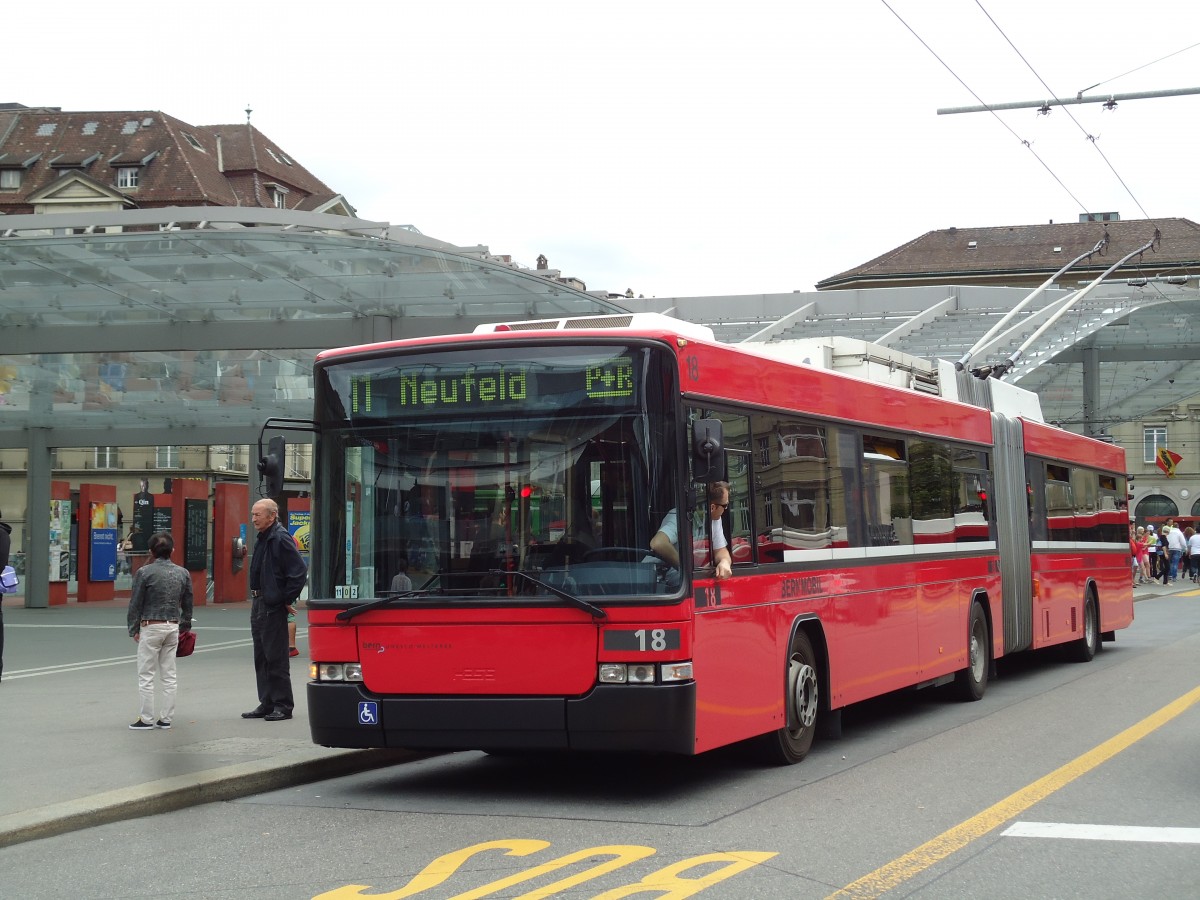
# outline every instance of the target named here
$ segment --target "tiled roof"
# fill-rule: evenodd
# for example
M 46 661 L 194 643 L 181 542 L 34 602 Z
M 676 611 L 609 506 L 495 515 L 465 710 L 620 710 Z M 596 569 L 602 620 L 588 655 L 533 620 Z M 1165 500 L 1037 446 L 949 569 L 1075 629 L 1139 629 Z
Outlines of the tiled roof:
M 303 202 L 309 195 L 331 196 L 334 192 L 251 125 L 194 126 L 160 111 L 64 112 L 56 108 L 0 108 L 0 157 L 11 167 L 35 157 L 36 161 L 23 170 L 19 189 L 0 191 L 0 213 L 21 214 L 35 212 L 28 200 L 63 175 L 63 167 L 80 166 L 90 178 L 103 184 L 116 185 L 119 168 L 139 167 L 137 187 L 120 189 L 141 207 L 223 205 L 275 206 L 272 194 L 262 186 L 270 181 L 287 187 L 289 208 Z
M 1089 273 L 1099 274 L 1129 252 L 1153 239 L 1157 228 L 1160 238 L 1153 249 L 1130 261 L 1120 272 L 1140 267 L 1154 275 L 1183 267 L 1200 268 L 1200 225 L 1184 218 L 1163 219 L 944 229 L 926 233 L 859 266 L 819 281 L 817 289 L 871 286 L 878 283 L 969 283 L 987 279 L 994 284 L 1008 276 L 1015 280 L 1049 276 L 1071 260 L 1093 249 L 1107 232 L 1110 240 L 1105 250 L 1071 270 L 1083 278 Z

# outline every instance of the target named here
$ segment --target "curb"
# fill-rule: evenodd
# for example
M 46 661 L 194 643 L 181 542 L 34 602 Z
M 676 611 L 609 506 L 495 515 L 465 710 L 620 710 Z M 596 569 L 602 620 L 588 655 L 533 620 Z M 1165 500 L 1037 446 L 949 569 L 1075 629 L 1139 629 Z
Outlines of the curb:
M 11 814 L 0 817 L 0 848 L 109 823 L 172 811 L 206 803 L 236 799 L 255 794 L 385 767 L 431 755 L 407 750 L 368 749 L 327 752 L 315 749 L 285 753 L 264 759 L 148 782 L 144 784 Z

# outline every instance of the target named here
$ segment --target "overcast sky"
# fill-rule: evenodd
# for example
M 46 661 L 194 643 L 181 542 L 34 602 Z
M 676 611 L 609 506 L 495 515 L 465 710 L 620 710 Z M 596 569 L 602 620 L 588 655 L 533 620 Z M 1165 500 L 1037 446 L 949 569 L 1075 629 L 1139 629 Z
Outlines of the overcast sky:
M 544 253 L 552 266 L 597 288 L 662 297 L 799 291 L 937 228 L 1075 222 L 1082 211 L 1118 211 L 1123 218 L 1198 218 L 1196 166 L 1200 95 L 1072 106 L 1039 117 L 1034 110 L 938 116 L 939 107 L 993 103 L 1200 87 L 1200 3 L 1189 0 L 1139 4 L 1103 0 L 838 0 L 831 2 L 594 0 L 413 2 L 220 0 L 130 8 L 60 0 L 49 17 L 3 51 L 0 100 L 81 110 L 160 110 L 195 125 L 242 122 L 249 104 L 253 124 L 370 219 L 415 226 L 428 235 L 463 245 L 483 244 L 530 267 Z

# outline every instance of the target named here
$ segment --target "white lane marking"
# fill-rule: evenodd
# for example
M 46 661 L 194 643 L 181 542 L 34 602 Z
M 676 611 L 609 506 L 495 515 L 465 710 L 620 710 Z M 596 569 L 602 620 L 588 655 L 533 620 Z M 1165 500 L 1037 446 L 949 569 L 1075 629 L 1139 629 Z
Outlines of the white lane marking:
M 117 658 L 107 658 L 19 670 L 6 671 L 3 676 L 15 679 L 82 671 L 110 666 L 136 664 L 136 655 L 130 655 Z M 213 652 L 226 649 L 253 646 L 250 639 L 223 642 L 195 648 L 194 654 Z
M 1017 822 L 1002 832 L 1002 836 L 1086 840 L 1164 843 L 1200 844 L 1200 828 L 1178 827 L 1102 825 L 1067 823 L 1036 822 Z
M 27 623 L 7 623 L 5 628 L 46 629 L 82 629 L 86 630 L 113 629 L 126 630 L 126 625 L 96 625 L 74 624 L 49 624 Z M 240 626 L 223 626 L 195 625 L 197 633 L 213 631 L 234 631 L 245 632 L 249 630 L 250 625 Z

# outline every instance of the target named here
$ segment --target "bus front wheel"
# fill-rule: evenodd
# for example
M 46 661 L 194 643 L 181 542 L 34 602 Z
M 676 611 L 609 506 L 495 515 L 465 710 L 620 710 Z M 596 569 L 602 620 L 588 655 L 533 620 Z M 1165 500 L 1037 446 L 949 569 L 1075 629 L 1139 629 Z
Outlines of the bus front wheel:
M 789 655 L 786 684 L 785 705 L 787 720 L 785 727 L 762 737 L 763 748 L 769 761 L 781 764 L 794 764 L 803 760 L 811 748 L 815 736 L 819 706 L 819 683 L 816 658 L 810 639 L 802 630 L 793 637 Z

